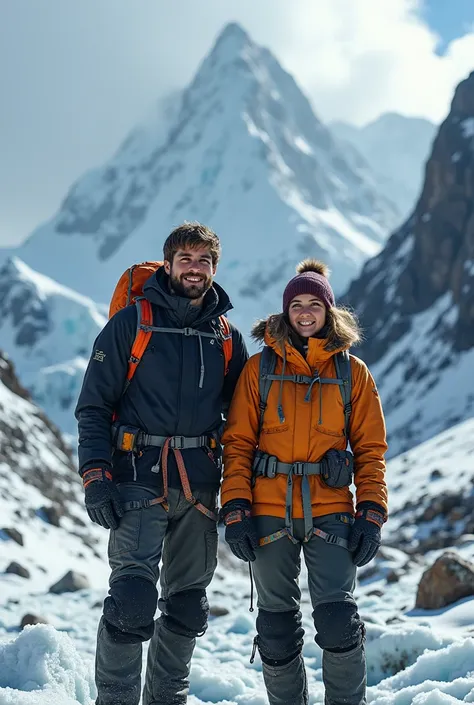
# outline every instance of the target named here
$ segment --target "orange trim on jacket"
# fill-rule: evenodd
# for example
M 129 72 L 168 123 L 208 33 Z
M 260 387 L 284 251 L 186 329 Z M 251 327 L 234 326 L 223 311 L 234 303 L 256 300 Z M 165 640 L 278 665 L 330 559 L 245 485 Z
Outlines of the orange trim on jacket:
M 224 468 L 221 496 L 222 505 L 234 499 L 245 499 L 251 501 L 253 514 L 285 517 L 287 477 L 279 474 L 274 478 L 258 477 L 252 489 L 252 463 L 256 447 L 286 463 L 300 461 L 319 462 L 329 449 L 345 450 L 343 401 L 338 385 L 314 383 L 310 401 L 305 401 L 308 386 L 287 381 L 283 382 L 282 403 L 285 420 L 281 423 L 277 412 L 280 383 L 275 380 L 271 387 L 259 442 L 257 437 L 259 418 L 259 370 L 260 352 L 248 360 L 236 386 L 223 438 L 224 450 L 223 458 Z M 356 502 L 374 501 L 387 510 L 387 496 L 384 455 L 387 449 L 385 423 L 379 396 L 373 378 L 364 362 L 351 354 L 352 386 L 352 410 L 349 427 L 349 439 L 355 462 Z M 306 360 L 291 343 L 286 343 L 286 374 L 312 375 L 316 368 L 321 377 L 336 377 L 334 362 L 332 358 L 336 351 L 324 351 L 326 340 L 310 338 Z M 309 476 L 313 517 L 335 512 L 354 512 L 354 503 L 350 488 L 329 488 L 319 476 Z M 294 477 L 293 500 L 293 518 L 304 518 L 301 494 L 301 477 Z M 283 362 L 281 348 L 266 332 L 265 342 L 273 347 L 278 356 L 275 374 L 282 373 Z

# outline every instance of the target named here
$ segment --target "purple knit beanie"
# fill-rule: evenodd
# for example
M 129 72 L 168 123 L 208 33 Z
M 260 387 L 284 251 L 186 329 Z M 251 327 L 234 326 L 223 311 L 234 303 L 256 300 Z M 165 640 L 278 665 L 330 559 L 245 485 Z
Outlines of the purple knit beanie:
M 297 275 L 288 282 L 283 294 L 283 312 L 287 314 L 292 299 L 299 295 L 306 294 L 310 294 L 315 296 L 322 300 L 328 310 L 335 305 L 335 299 L 333 291 L 328 280 L 329 270 L 327 266 L 323 263 L 313 259 L 306 259 L 299 264 L 296 269 Z

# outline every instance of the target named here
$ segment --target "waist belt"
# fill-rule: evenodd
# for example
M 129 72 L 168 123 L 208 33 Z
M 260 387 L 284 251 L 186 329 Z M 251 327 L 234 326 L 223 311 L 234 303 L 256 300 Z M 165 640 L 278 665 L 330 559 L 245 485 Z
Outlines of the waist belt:
M 257 451 L 254 460 L 253 471 L 256 476 L 264 476 L 273 478 L 278 474 L 301 476 L 310 475 L 320 475 L 322 472 L 322 463 L 318 463 L 302 462 L 298 461 L 293 463 L 285 463 L 281 461 L 275 456 L 271 456 L 261 451 Z
M 179 435 L 171 436 L 167 436 L 148 434 L 136 427 L 115 423 L 112 428 L 112 433 L 113 445 L 118 449 L 125 452 L 131 452 L 147 446 L 159 447 L 163 448 L 166 442 L 170 449 L 177 450 L 205 447 L 212 449 L 216 448 L 217 444 L 216 438 L 212 435 L 188 436 Z
M 142 447 L 149 446 L 162 447 L 168 439 L 169 441 L 169 448 L 174 449 L 187 449 L 203 447 L 207 446 L 212 447 L 212 442 L 215 441 L 212 437 L 205 435 L 193 437 L 181 436 L 173 436 L 169 437 L 165 436 L 155 435 L 140 432 L 137 434 L 136 445 Z
M 272 478 L 279 474 L 288 476 L 287 484 L 285 518 L 285 527 L 284 534 L 294 540 L 293 531 L 293 476 L 302 477 L 301 486 L 305 536 L 305 541 L 309 541 L 314 534 L 312 511 L 311 494 L 308 476 L 313 475 L 320 475 L 322 470 L 322 463 L 299 462 L 289 463 L 283 463 L 275 456 L 271 456 L 261 451 L 256 451 L 253 466 L 254 477 L 262 476 Z

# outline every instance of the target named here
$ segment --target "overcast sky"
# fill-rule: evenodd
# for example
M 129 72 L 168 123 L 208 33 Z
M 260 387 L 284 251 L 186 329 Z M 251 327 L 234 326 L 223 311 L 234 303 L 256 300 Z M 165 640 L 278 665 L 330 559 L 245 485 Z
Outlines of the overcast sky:
M 392 0 L 201 0 L 0 0 L 0 245 L 16 243 L 25 238 L 38 223 L 52 216 L 72 183 L 88 168 L 100 164 L 113 153 L 129 130 L 147 113 L 159 97 L 187 84 L 223 26 L 230 21 L 239 21 L 256 42 L 267 46 L 294 76 L 309 96 L 320 119 L 344 119 L 360 125 L 389 110 L 441 121 L 447 112 L 455 85 L 474 68 L 474 0 Z

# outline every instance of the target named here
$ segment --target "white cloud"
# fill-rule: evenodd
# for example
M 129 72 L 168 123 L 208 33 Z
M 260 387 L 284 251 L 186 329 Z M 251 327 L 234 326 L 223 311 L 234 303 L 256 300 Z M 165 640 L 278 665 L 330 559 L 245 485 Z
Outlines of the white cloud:
M 258 40 L 269 46 L 311 97 L 316 110 L 323 120 L 342 119 L 358 123 L 364 123 L 387 111 L 423 116 L 439 123 L 447 114 L 455 86 L 474 69 L 474 31 L 452 42 L 444 56 L 435 54 L 439 38 L 421 19 L 421 3 L 416 0 L 292 0 L 291 5 L 285 0 L 274 0 L 271 21 L 265 26 L 254 26 L 250 17 L 245 24 Z

